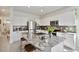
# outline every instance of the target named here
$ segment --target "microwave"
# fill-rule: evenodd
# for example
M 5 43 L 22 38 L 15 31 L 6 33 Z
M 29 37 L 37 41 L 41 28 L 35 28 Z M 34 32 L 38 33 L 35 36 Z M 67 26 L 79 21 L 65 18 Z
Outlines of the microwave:
M 58 21 L 50 21 L 50 25 L 53 26 L 58 26 Z

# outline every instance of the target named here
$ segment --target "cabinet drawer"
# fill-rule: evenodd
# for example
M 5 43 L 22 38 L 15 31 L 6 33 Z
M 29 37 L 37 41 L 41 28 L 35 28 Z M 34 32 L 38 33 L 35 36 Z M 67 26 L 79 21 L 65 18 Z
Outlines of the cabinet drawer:
M 57 32 L 57 36 L 64 37 L 64 33 Z

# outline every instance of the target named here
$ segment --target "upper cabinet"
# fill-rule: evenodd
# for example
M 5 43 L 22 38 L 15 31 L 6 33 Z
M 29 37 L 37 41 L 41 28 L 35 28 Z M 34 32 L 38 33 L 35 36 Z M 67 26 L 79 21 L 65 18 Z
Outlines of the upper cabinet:
M 75 13 L 72 11 L 68 12 L 66 12 L 61 14 L 59 18 L 59 25 L 62 26 L 74 26 L 75 24 Z

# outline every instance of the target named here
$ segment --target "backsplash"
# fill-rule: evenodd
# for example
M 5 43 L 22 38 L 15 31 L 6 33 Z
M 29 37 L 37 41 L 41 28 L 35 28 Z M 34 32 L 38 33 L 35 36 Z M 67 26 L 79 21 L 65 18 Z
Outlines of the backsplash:
M 53 26 L 57 28 L 55 29 L 58 30 L 60 32 L 71 32 L 76 33 L 76 26 Z M 13 31 L 24 31 L 28 30 L 27 26 L 13 26 Z M 48 26 L 38 26 L 37 25 L 36 30 L 47 30 L 48 28 Z
M 56 30 L 59 30 L 61 32 L 71 32 L 76 33 L 76 26 L 53 26 L 57 28 Z M 48 28 L 48 26 L 37 26 L 37 30 L 47 30 Z
M 39 30 L 47 30 L 48 28 L 48 26 L 37 26 L 36 29 Z
M 27 26 L 23 26 L 17 25 L 18 26 L 13 26 L 13 31 L 24 31 L 28 30 Z
M 71 32 L 76 33 L 76 26 L 61 26 L 57 27 L 62 31 L 60 32 Z

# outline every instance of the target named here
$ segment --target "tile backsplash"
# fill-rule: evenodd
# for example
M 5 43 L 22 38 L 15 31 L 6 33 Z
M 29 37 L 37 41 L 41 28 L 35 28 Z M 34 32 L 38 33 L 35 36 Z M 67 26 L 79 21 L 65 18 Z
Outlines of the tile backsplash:
M 75 33 L 76 31 L 76 26 L 55 26 L 57 29 L 58 30 L 61 32 L 71 32 Z M 48 28 L 48 26 L 37 26 L 37 30 L 47 30 Z
M 64 32 L 74 32 L 75 34 L 76 30 L 76 26 L 59 26 L 59 29 Z
M 76 33 L 76 26 L 53 26 L 57 28 L 55 29 L 61 32 L 71 32 Z M 28 30 L 27 26 L 13 26 L 13 31 L 24 31 Z M 37 25 L 36 30 L 47 30 L 48 28 L 48 26 L 38 26 Z

